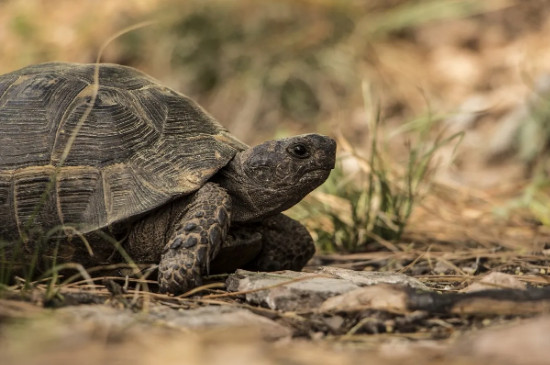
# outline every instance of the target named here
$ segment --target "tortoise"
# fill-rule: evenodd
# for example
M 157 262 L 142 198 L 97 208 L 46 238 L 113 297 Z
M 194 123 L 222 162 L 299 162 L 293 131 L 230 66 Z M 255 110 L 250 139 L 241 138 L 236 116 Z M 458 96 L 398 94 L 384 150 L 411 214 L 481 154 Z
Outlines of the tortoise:
M 41 237 L 47 237 L 46 243 L 62 240 L 55 260 L 79 262 L 86 266 L 104 265 L 123 260 L 107 234 L 120 241 L 122 247 L 136 263 L 158 264 L 158 283 L 161 292 L 180 293 L 201 284 L 205 274 L 244 267 L 262 271 L 301 270 L 314 253 L 313 239 L 303 225 L 281 213 L 298 202 L 311 191 L 325 181 L 334 167 L 336 144 L 329 136 L 307 134 L 270 141 L 251 147 L 238 140 L 190 98 L 162 85 L 155 79 L 131 67 L 113 64 L 56 63 L 34 65 L 0 76 L 0 238 L 8 249 L 18 243 L 25 253 L 36 252 Z

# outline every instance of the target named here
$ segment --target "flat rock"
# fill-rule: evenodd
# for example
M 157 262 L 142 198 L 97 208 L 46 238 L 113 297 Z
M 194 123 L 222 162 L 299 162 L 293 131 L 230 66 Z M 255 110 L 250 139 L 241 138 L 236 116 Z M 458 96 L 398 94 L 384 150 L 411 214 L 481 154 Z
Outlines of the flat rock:
M 103 327 L 118 331 L 140 332 L 147 329 L 156 328 L 194 330 L 198 331 L 202 330 L 232 328 L 230 329 L 245 328 L 256 332 L 258 337 L 268 340 L 274 340 L 290 336 L 293 332 L 288 328 L 270 319 L 253 313 L 247 309 L 230 306 L 211 306 L 182 310 L 177 310 L 160 305 L 153 305 L 145 312 L 135 312 L 125 309 L 118 309 L 103 305 L 82 305 L 65 307 L 57 310 L 57 315 L 64 317 L 70 321 L 78 321 L 80 325 L 84 326 L 88 323 L 97 327 Z
M 351 270 L 328 266 L 326 267 L 322 267 L 317 270 L 317 273 L 328 274 L 336 278 L 340 278 L 353 283 L 359 286 L 368 286 L 380 284 L 397 284 L 407 286 L 416 289 L 428 291 L 430 290 L 428 287 L 417 279 L 404 274 L 388 272 L 380 272 L 358 271 Z
M 238 269 L 237 272 L 229 276 L 226 282 L 227 290 L 235 292 L 246 291 L 245 297 L 247 302 L 266 306 L 270 308 L 285 311 L 309 311 L 316 308 L 329 297 L 341 294 L 358 288 L 358 286 L 350 282 L 340 279 L 331 278 L 325 275 L 288 271 L 283 271 L 274 273 L 252 272 Z
M 261 338 L 269 340 L 274 340 L 289 336 L 293 333 L 290 329 L 266 317 L 255 314 L 248 310 L 243 308 L 228 306 L 211 306 L 185 310 L 163 310 L 164 314 L 156 313 L 158 317 L 162 318 L 169 324 L 173 326 L 182 327 L 193 329 L 204 329 L 224 327 L 236 328 L 241 327 L 251 328 L 258 331 Z
M 228 290 L 234 292 L 244 292 L 246 301 L 252 304 L 263 305 L 273 309 L 285 311 L 310 311 L 318 309 L 326 299 L 350 292 L 364 286 L 369 286 L 379 284 L 398 284 L 424 290 L 430 290 L 418 280 L 402 274 L 375 272 L 361 272 L 330 267 L 323 267 L 312 273 L 308 273 L 289 271 L 284 271 L 268 273 L 239 270 L 228 277 L 226 284 Z

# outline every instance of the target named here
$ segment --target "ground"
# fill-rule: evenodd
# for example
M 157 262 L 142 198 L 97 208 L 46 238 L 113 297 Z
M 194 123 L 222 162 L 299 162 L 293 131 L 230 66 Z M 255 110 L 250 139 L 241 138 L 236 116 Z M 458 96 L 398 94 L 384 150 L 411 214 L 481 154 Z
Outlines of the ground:
M 128 26 L 144 24 L 107 45 L 101 60 L 135 66 L 196 99 L 237 136 L 250 145 L 276 136 L 314 131 L 331 135 L 339 141 L 339 166 L 334 179 L 289 213 L 307 224 L 320 248 L 302 275 L 286 272 L 267 275 L 244 272 L 213 278 L 200 290 L 178 298 L 156 294 L 153 283 L 102 278 L 49 285 L 48 281 L 35 282 L 29 287 L 19 280 L 3 290 L 0 305 L 0 346 L 3 361 L 10 364 L 49 363 L 188 363 L 193 364 L 242 363 L 275 364 L 398 363 L 453 364 L 476 363 L 543 364 L 548 357 L 550 243 L 547 154 L 548 138 L 546 99 L 549 91 L 550 51 L 548 44 L 550 1 L 396 1 L 340 2 L 283 1 L 260 5 L 254 1 L 135 1 L 130 8 L 125 2 L 8 0 L 0 3 L 0 73 L 33 63 L 52 61 L 93 62 L 106 39 Z M 371 164 L 373 134 L 391 180 L 402 177 L 413 150 L 429 151 L 434 142 L 458 136 L 436 148 L 401 235 L 385 237 L 356 212 L 371 211 L 362 205 L 368 175 L 380 172 L 380 164 Z M 380 111 L 378 131 L 373 129 L 377 107 Z M 368 195 L 380 207 L 378 195 Z

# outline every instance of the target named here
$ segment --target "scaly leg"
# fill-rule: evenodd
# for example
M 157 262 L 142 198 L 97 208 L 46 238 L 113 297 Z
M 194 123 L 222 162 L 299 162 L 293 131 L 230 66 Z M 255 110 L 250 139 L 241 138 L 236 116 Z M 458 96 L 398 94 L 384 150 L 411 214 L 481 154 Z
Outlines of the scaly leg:
M 298 271 L 302 269 L 313 255 L 315 251 L 313 239 L 307 230 L 303 225 L 283 214 L 279 214 L 262 221 L 258 228 L 262 236 L 262 250 L 254 260 L 244 267 L 248 269 L 262 271 L 294 270 Z
M 158 279 L 161 292 L 181 293 L 202 284 L 202 274 L 209 274 L 210 262 L 217 254 L 226 236 L 229 227 L 231 211 L 231 198 L 224 189 L 213 183 L 207 183 L 185 202 L 179 212 L 176 205 L 173 206 L 172 219 L 173 225 L 167 236 L 168 240 L 162 252 L 159 267 Z

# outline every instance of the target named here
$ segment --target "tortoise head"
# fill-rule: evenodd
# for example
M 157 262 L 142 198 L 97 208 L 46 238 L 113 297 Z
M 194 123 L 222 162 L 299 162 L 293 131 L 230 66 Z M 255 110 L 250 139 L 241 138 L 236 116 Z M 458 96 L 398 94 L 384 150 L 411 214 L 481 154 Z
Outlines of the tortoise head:
M 243 151 L 236 154 L 234 158 L 225 168 L 221 170 L 217 182 L 227 189 L 233 200 L 233 221 L 252 221 L 276 214 L 291 207 L 326 180 L 335 164 L 336 143 L 332 138 L 316 134 L 306 134 L 293 137 L 269 141 Z

